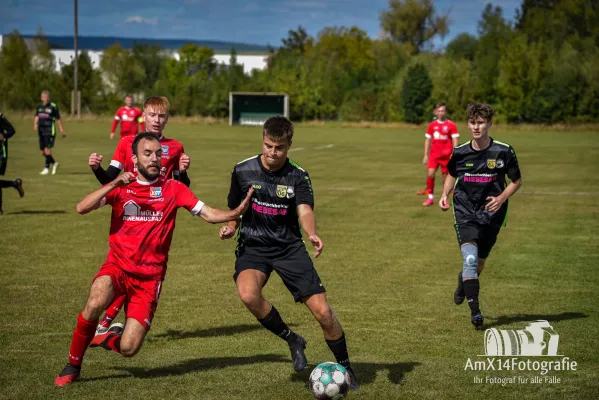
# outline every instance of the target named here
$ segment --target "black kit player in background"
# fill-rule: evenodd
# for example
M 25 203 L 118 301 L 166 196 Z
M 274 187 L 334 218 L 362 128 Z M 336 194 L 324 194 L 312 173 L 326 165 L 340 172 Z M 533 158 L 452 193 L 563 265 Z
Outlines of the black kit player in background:
M 495 243 L 500 230 L 505 224 L 507 218 L 508 200 L 522 185 L 521 173 L 514 149 L 510 145 L 495 140 L 488 135 L 488 131 L 491 126 L 494 112 L 490 105 L 474 103 L 467 107 L 467 123 L 474 139 L 455 148 L 448 165 L 449 175 L 445 181 L 439 206 L 444 212 L 449 209 L 448 193 L 453 189 L 453 201 L 456 233 L 463 257 L 463 265 L 458 277 L 458 286 L 454 294 L 454 302 L 459 305 L 467 298 L 471 313 L 471 321 L 475 328 L 483 327 L 484 319 L 479 307 L 479 277 L 485 265 L 486 260 Z M 507 184 L 506 176 L 512 181 Z
M 279 275 L 296 302 L 304 302 L 322 328 L 326 342 L 338 362 L 346 368 L 350 375 L 351 387 L 356 390 L 359 386 L 350 363 L 344 332 L 327 299 L 324 287 L 302 240 L 301 228 L 307 235 L 309 240 L 316 250 L 315 259 L 322 252 L 323 244 L 316 231 L 315 217 L 313 212 L 314 200 L 310 178 L 307 172 L 287 157 L 294 133 L 293 124 L 286 118 L 277 116 L 268 119 L 263 126 L 262 154 L 251 157 L 237 164 L 233 170 L 227 206 L 232 209 L 237 207 L 251 186 L 255 190 L 251 206 L 239 220 L 230 222 L 221 228 L 219 234 L 221 239 L 230 239 L 238 232 L 238 240 L 234 278 L 241 301 L 264 327 L 287 342 L 291 351 L 293 366 L 296 372 L 303 370 L 308 362 L 305 355 L 306 340 L 288 327 L 275 307 L 263 297 L 262 290 L 273 270 Z
M 37 131 L 39 136 L 39 146 L 41 153 L 45 159 L 45 168 L 39 173 L 42 175 L 48 175 L 50 166 L 52 163 L 52 175 L 56 174 L 59 164 L 54 159 L 52 155 L 52 149 L 54 145 L 56 133 L 56 124 L 59 127 L 62 137 L 66 137 L 60 117 L 59 109 L 56 104 L 50 101 L 50 91 L 44 90 L 41 94 L 41 102 L 36 108 L 34 127 L 34 131 Z
M 8 153 L 8 139 L 12 137 L 15 133 L 15 130 L 11 123 L 0 112 L 0 176 L 4 175 L 7 167 Z M 2 188 L 13 187 L 19 192 L 20 197 L 24 197 L 24 191 L 22 185 L 22 180 L 19 178 L 15 180 L 0 180 L 0 215 L 2 215 L 3 211 Z

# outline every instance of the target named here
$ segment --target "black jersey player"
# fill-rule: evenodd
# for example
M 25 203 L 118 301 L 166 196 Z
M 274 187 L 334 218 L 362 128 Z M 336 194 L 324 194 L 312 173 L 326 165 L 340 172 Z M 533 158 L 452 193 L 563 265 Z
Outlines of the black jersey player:
M 522 185 L 521 173 L 514 149 L 508 144 L 495 140 L 489 136 L 488 131 L 492 124 L 493 110 L 489 105 L 476 103 L 468 105 L 467 112 L 468 126 L 473 136 L 472 140 L 455 148 L 448 165 L 449 175 L 445 182 L 439 205 L 444 212 L 449 209 L 448 193 L 453 189 L 453 202 L 456 232 L 463 259 L 463 266 L 458 278 L 458 286 L 454 294 L 454 303 L 461 304 L 466 297 L 471 310 L 471 320 L 476 329 L 483 325 L 484 319 L 479 307 L 479 277 L 484 267 L 487 258 L 507 217 L 508 200 Z M 507 183 L 506 176 L 511 182 Z
M 255 190 L 251 206 L 239 220 L 231 222 L 221 228 L 220 233 L 221 240 L 231 238 L 238 232 L 238 241 L 234 277 L 239 295 L 243 303 L 265 328 L 285 340 L 290 347 L 294 369 L 298 372 L 305 368 L 307 361 L 305 355 L 306 339 L 290 330 L 275 307 L 263 297 L 262 290 L 273 270 L 279 275 L 296 302 L 303 302 L 310 310 L 323 329 L 326 342 L 336 358 L 350 373 L 351 387 L 357 390 L 358 384 L 350 364 L 344 332 L 327 299 L 324 287 L 302 240 L 302 229 L 316 250 L 315 257 L 319 256 L 323 248 L 323 244 L 316 231 L 315 217 L 313 212 L 314 200 L 310 178 L 307 172 L 287 157 L 294 131 L 292 123 L 286 118 L 278 116 L 270 118 L 264 123 L 262 138 L 262 154 L 251 157 L 237 164 L 233 170 L 228 201 L 230 209 L 237 207 L 251 186 Z
M 8 155 L 8 139 L 10 138 L 15 134 L 15 130 L 11 123 L 0 112 L 0 176 L 4 176 L 7 167 Z M 22 180 L 19 178 L 15 180 L 8 180 L 0 179 L 0 215 L 4 214 L 3 213 L 2 192 L 2 188 L 13 187 L 19 192 L 20 197 L 23 197 L 24 192 L 22 185 Z

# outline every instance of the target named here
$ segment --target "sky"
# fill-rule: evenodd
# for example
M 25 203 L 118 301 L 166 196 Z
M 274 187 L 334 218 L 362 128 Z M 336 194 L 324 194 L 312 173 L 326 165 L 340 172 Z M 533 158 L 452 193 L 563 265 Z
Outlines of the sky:
M 265 45 L 278 46 L 289 30 L 302 26 L 314 37 L 324 26 L 356 26 L 366 31 L 370 37 L 375 38 L 380 34 L 379 13 L 388 8 L 388 0 L 159 0 L 104 0 L 96 1 L 79 1 L 79 36 L 113 36 L 139 38 L 171 38 L 201 40 L 217 40 Z M 47 35 L 73 35 L 74 0 L 0 0 L 0 32 L 5 34 L 15 29 L 24 34 L 34 34 L 40 25 Z M 441 48 L 458 34 L 464 32 L 476 34 L 478 21 L 487 2 L 478 0 L 434 0 L 437 12 L 443 14 L 449 12 L 450 24 L 449 35 L 435 42 L 435 47 Z M 522 0 L 495 0 L 489 2 L 503 8 L 505 17 L 511 21 Z

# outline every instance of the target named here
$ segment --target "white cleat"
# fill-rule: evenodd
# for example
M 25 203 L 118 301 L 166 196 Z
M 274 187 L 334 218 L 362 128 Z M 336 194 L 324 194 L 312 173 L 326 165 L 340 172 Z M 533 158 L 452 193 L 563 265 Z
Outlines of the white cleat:
M 50 169 L 46 168 L 40 172 L 40 175 L 47 175 L 49 174 L 49 170 Z
M 60 164 L 57 162 L 56 161 L 53 165 L 52 170 L 52 175 L 55 175 L 57 171 Z

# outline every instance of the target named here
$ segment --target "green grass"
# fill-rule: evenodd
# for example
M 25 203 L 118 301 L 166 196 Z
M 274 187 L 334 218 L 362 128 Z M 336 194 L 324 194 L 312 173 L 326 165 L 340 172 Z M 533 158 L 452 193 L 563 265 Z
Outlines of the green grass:
M 548 319 L 560 336 L 559 352 L 578 363 L 577 371 L 549 372 L 562 380 L 557 384 L 474 384 L 474 377 L 538 376 L 533 372 L 496 371 L 484 372 L 464 371 L 467 360 L 484 353 L 483 332 L 472 329 L 467 305 L 454 306 L 452 296 L 461 261 L 450 214 L 424 207 L 415 192 L 424 186 L 425 169 L 422 163 L 423 131 L 417 130 L 311 127 L 297 127 L 292 158 L 311 173 L 316 197 L 316 214 L 325 251 L 315 263 L 347 335 L 349 350 L 363 388 L 348 397 L 354 399 L 590 399 L 599 397 L 599 332 L 598 216 L 599 135 L 595 132 L 493 132 L 496 138 L 514 145 L 522 167 L 524 186 L 511 202 L 509 224 L 501 233 L 481 281 L 481 304 L 488 323 L 502 329 L 523 329 L 529 320 Z M 218 240 L 218 228 L 181 212 L 170 253 L 169 269 L 152 330 L 139 354 L 133 360 L 93 348 L 86 355 L 81 381 L 67 388 L 53 388 L 53 379 L 66 362 L 71 334 L 93 277 L 106 257 L 110 208 L 82 217 L 75 212 L 76 202 L 99 185 L 86 165 L 89 153 L 98 151 L 109 161 L 116 143 L 108 140 L 109 122 L 65 122 L 68 139 L 58 138 L 54 154 L 61 166 L 57 176 L 38 176 L 44 164 L 29 120 L 17 121 L 17 134 L 11 141 L 7 178 L 23 177 L 26 196 L 21 200 L 13 189 L 5 189 L 0 248 L 0 398 L 253 399 L 311 399 L 305 385 L 309 372 L 293 375 L 286 344 L 261 328 L 239 300 L 232 280 L 234 242 Z M 225 208 L 231 169 L 236 163 L 260 151 L 260 129 L 171 123 L 166 134 L 183 142 L 192 160 L 190 175 L 194 192 L 209 205 Z M 307 355 L 311 366 L 333 359 L 319 327 L 304 306 L 295 304 L 278 277 L 274 275 L 264 291 L 290 325 L 308 339 Z

